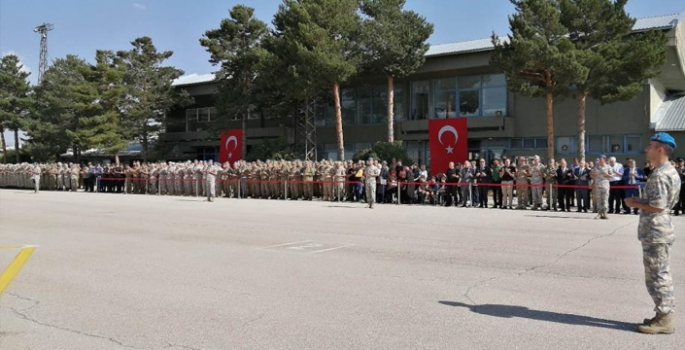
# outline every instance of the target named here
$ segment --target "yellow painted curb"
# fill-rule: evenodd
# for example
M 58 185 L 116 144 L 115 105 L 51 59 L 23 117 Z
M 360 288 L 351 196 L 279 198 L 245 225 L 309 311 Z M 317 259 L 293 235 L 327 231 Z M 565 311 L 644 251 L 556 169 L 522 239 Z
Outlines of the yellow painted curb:
M 34 251 L 36 247 L 34 246 L 20 246 L 4 245 L 0 245 L 0 249 L 20 249 L 19 253 L 18 253 L 14 259 L 4 271 L 0 275 L 0 297 L 5 290 L 16 276 L 27 261 Z

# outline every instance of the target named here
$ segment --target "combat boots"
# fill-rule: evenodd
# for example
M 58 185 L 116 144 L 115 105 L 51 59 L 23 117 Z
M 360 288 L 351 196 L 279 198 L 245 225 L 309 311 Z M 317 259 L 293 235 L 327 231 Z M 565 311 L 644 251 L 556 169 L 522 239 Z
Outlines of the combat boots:
M 657 313 L 655 317 L 651 319 L 645 319 L 643 324 L 638 326 L 638 330 L 640 333 L 651 334 L 672 334 L 675 330 L 673 320 L 674 313 L 664 314 Z

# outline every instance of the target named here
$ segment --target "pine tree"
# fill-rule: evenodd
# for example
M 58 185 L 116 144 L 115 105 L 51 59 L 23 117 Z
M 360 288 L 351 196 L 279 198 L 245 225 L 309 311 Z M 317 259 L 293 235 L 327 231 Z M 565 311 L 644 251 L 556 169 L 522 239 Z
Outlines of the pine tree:
M 5 128 L 14 131 L 14 138 L 16 163 L 20 163 L 19 141 L 19 130 L 25 128 L 27 124 L 28 112 L 30 105 L 30 99 L 29 95 L 31 88 L 27 79 L 30 74 L 22 70 L 23 67 L 16 55 L 5 55 L 0 61 L 0 131 L 4 161 L 7 164 L 7 154 L 6 143 L 4 137 Z
M 125 71 L 124 82 L 126 97 L 121 107 L 122 118 L 119 124 L 122 132 L 126 139 L 139 141 L 143 146 L 142 156 L 143 160 L 147 161 L 151 139 L 157 136 L 163 124 L 166 113 L 175 105 L 184 105 L 189 103 L 190 99 L 185 91 L 178 91 L 172 87 L 173 81 L 183 75 L 183 71 L 171 66 L 165 66 L 164 62 L 172 56 L 174 52 L 168 51 L 159 52 L 154 45 L 152 39 L 148 37 L 141 37 L 131 42 L 133 48 L 128 51 L 117 51 L 117 63 Z
M 517 10 L 509 19 L 511 34 L 503 41 L 493 34 L 492 41 L 495 47 L 491 60 L 491 64 L 503 71 L 507 79 L 507 83 L 511 91 L 528 96 L 546 98 L 546 113 L 548 158 L 554 158 L 555 150 L 553 105 L 556 97 L 567 93 L 570 82 L 577 81 L 587 76 L 587 69 L 578 63 L 574 56 L 573 46 L 566 29 L 562 24 L 557 0 L 510 0 Z
M 662 32 L 654 31 L 630 35 L 636 20 L 629 16 L 625 10 L 626 0 L 560 0 L 561 21 L 567 30 L 574 45 L 576 59 L 588 71 L 588 75 L 580 76 L 573 83 L 573 88 L 569 93 L 577 100 L 578 124 L 578 158 L 585 159 L 585 109 L 587 97 L 592 97 L 603 103 L 631 100 L 642 90 L 642 82 L 657 75 L 659 67 L 665 62 L 666 38 Z
M 63 59 L 57 59 L 47 72 L 37 88 L 33 102 L 33 112 L 34 118 L 27 131 L 30 138 L 31 148 L 35 153 L 36 158 L 45 158 L 50 155 L 40 155 L 41 151 L 53 153 L 51 159 L 70 148 L 78 163 L 81 151 L 93 148 L 114 152 L 126 145 L 119 132 L 119 114 L 118 110 L 122 96 L 122 73 L 115 68 L 113 52 L 99 51 L 96 56 L 96 66 L 91 65 L 76 56 L 70 55 Z
M 246 158 L 247 136 L 247 120 L 252 109 L 257 101 L 255 89 L 255 81 L 258 77 L 260 64 L 266 58 L 266 51 L 260 46 L 262 41 L 268 34 L 267 24 L 254 17 L 254 9 L 243 5 L 236 5 L 230 11 L 230 18 L 222 20 L 219 28 L 206 31 L 199 43 L 211 54 L 210 62 L 215 65 L 220 65 L 221 69 L 217 77 L 220 82 L 217 101 L 219 108 L 225 115 L 237 114 L 242 116 L 242 154 Z M 213 121 L 214 129 L 223 130 L 227 126 L 228 118 Z
M 406 0 L 363 0 L 361 7 L 363 13 L 369 17 L 364 23 L 363 37 L 362 41 L 365 53 L 366 63 L 372 71 L 383 74 L 387 77 L 387 104 L 388 142 L 394 142 L 394 79 L 406 77 L 416 72 L 425 62 L 425 55 L 430 47 L 426 42 L 433 32 L 433 25 L 427 22 L 425 18 L 412 11 L 403 10 Z
M 275 27 L 274 40 L 268 44 L 271 48 L 271 62 L 283 68 L 280 81 L 289 85 L 288 94 L 299 100 L 307 100 L 320 94 L 323 89 L 331 88 L 334 96 L 336 116 L 336 126 L 339 160 L 344 160 L 344 145 L 341 104 L 340 99 L 340 84 L 345 82 L 358 71 L 361 60 L 359 42 L 361 19 L 358 13 L 359 0 L 284 0 L 274 18 L 273 22 Z

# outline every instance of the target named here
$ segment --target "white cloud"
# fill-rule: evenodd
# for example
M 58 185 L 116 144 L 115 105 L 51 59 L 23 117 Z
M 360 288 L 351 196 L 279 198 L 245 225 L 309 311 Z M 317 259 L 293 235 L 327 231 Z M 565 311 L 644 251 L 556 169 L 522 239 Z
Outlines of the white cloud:
M 19 59 L 19 61 L 22 66 L 21 71 L 28 73 L 32 73 L 31 69 L 28 66 L 22 56 L 11 50 L 10 51 L 4 52 L 1 55 L 0 53 L 0 57 L 3 57 L 9 55 L 14 55 L 18 57 Z
M 138 3 L 133 3 L 133 6 L 138 9 L 142 10 L 146 10 L 146 6 L 142 4 Z

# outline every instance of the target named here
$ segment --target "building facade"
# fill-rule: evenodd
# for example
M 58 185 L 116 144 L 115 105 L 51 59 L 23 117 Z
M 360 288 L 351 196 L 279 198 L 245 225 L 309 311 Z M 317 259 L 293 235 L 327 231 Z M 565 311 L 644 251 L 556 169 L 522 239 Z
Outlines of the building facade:
M 468 117 L 469 157 L 490 159 L 505 156 L 527 156 L 547 153 L 545 99 L 527 97 L 508 91 L 505 77 L 489 64 L 492 47 L 490 38 L 480 40 L 433 46 L 426 55 L 426 62 L 415 74 L 403 80 L 395 80 L 395 138 L 403 142 L 412 160 L 430 165 L 430 155 L 428 143 L 428 120 L 436 118 Z M 602 153 L 613 155 L 620 160 L 630 157 L 644 162 L 644 146 L 653 131 L 669 131 L 685 149 L 685 24 L 682 14 L 639 19 L 634 28 L 635 32 L 654 29 L 663 30 L 668 35 L 667 60 L 659 76 L 643 83 L 643 92 L 630 101 L 603 105 L 589 98 L 586 105 L 586 152 L 589 160 Z M 180 78 L 174 86 L 187 90 L 195 99 L 195 106 L 170 112 L 166 133 L 160 136 L 161 144 L 170 149 L 170 159 L 218 159 L 218 139 L 212 139 L 206 131 L 208 121 L 225 117 L 217 114 L 213 95 L 218 87 L 212 74 L 203 76 L 193 75 Z M 346 160 L 358 151 L 370 147 L 374 142 L 387 140 L 387 88 L 383 77 L 355 82 L 341 89 L 341 96 Z M 554 101 L 556 158 L 573 159 L 577 153 L 577 105 L 575 99 L 567 98 Z M 268 116 L 253 114 L 248 122 L 248 148 L 261 140 L 279 138 L 295 144 L 295 120 L 272 119 Z M 338 159 L 333 104 L 331 98 L 317 105 L 315 116 L 318 159 Z M 240 129 L 241 121 L 234 115 L 231 127 Z

